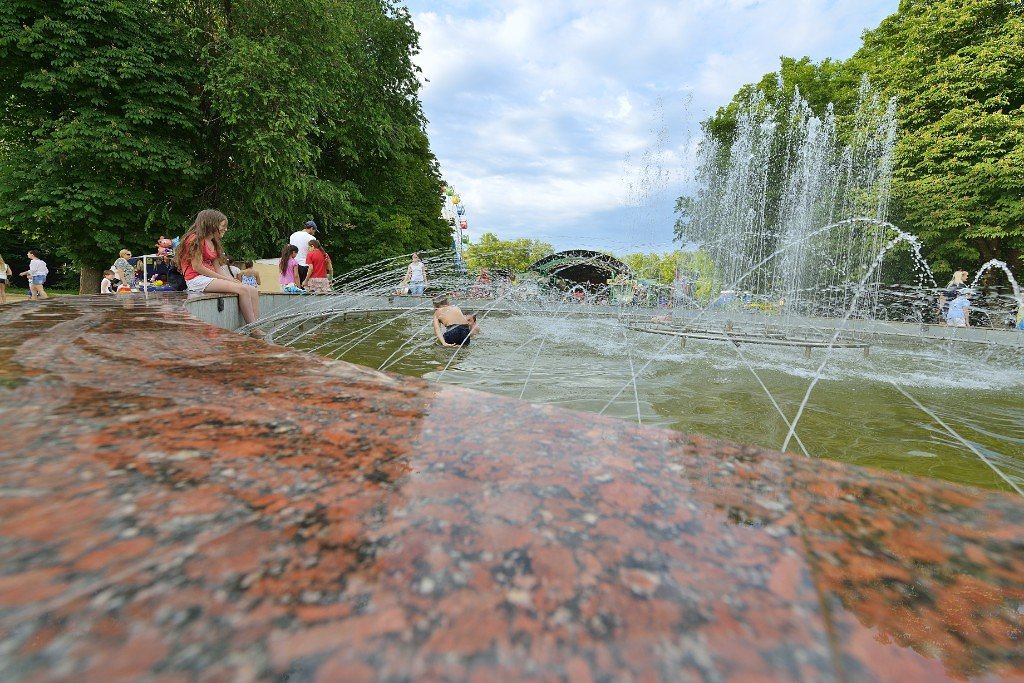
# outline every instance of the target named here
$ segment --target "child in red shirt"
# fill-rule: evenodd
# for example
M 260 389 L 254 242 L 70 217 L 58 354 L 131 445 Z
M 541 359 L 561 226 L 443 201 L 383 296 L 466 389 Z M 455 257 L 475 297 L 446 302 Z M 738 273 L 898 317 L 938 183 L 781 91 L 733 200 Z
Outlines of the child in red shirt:
M 307 256 L 308 273 L 303 285 L 306 290 L 315 293 L 330 293 L 331 287 L 328 272 L 330 265 L 330 259 L 317 240 L 310 240 Z

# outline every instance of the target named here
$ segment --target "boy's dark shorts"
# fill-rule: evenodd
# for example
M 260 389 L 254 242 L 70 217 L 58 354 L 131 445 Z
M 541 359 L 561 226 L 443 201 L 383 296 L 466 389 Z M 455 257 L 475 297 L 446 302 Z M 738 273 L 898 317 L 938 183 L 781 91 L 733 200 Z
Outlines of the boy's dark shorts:
M 443 337 L 446 343 L 465 346 L 470 343 L 470 327 L 467 325 L 458 325 L 447 329 L 444 333 Z

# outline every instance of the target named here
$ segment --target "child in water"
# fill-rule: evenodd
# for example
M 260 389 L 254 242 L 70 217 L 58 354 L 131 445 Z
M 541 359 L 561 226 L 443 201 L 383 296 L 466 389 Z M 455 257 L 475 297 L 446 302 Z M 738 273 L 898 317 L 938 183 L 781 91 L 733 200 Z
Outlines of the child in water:
M 466 318 L 469 323 L 470 327 L 470 336 L 476 336 L 480 334 L 480 330 L 477 324 L 477 314 L 467 314 Z
M 451 305 L 447 297 L 439 296 L 433 299 L 434 312 L 433 323 L 435 334 L 439 342 L 445 347 L 460 347 L 468 345 L 472 336 L 479 333 L 475 315 L 465 315 L 458 306 Z M 445 332 L 440 331 L 441 326 L 445 326 Z

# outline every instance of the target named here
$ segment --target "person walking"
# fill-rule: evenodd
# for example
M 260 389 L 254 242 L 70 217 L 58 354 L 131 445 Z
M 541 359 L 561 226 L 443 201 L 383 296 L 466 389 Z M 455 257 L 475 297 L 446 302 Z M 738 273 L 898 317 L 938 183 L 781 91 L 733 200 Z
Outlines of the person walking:
M 964 270 L 958 270 L 953 273 L 952 278 L 940 295 L 938 302 L 940 322 L 947 323 L 949 305 L 951 301 L 957 298 L 959 291 L 967 287 L 968 272 Z
M 957 327 L 970 327 L 970 310 L 971 306 L 969 298 L 975 293 L 970 289 L 965 287 L 958 290 L 955 297 L 948 305 L 946 316 L 946 322 L 948 326 Z
M 308 275 L 308 270 L 307 257 L 309 249 L 309 243 L 314 240 L 318 229 L 317 224 L 311 220 L 306 222 L 302 229 L 292 233 L 289 239 L 289 243 L 297 248 L 297 253 L 295 257 L 298 267 L 299 274 L 298 283 L 305 282 Z
M 30 260 L 29 269 L 19 274 L 29 279 L 30 291 L 30 299 L 47 299 L 48 297 L 44 289 L 44 285 L 48 271 L 47 265 L 41 258 L 40 252 L 34 249 L 28 251 L 27 255 Z
M 10 267 L 0 255 L 0 304 L 6 304 L 6 288 L 13 273 Z
M 404 283 L 408 283 L 410 290 L 410 294 L 417 296 L 422 296 L 425 290 L 427 275 L 424 263 L 422 262 L 418 253 L 413 253 L 412 260 L 407 269 Z

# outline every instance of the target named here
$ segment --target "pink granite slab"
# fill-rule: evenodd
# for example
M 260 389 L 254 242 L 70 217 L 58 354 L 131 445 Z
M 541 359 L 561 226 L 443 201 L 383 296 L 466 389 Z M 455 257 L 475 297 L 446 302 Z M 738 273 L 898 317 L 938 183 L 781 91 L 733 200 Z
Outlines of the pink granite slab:
M 851 681 L 1024 680 L 1024 501 L 1007 495 L 791 456 L 376 372 L 269 345 L 190 319 L 177 297 L 159 299 L 79 297 L 2 308 L 0 321 L 0 681 L 405 681 Z

